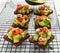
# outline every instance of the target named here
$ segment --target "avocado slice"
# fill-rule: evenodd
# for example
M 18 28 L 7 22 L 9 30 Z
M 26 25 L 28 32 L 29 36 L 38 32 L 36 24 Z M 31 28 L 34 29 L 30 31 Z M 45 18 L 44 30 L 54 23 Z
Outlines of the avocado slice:
M 35 41 L 38 41 L 38 37 L 39 37 L 36 33 L 33 37 L 34 42 Z
M 33 5 L 41 5 L 45 3 L 45 1 L 46 0 L 42 1 L 44 0 L 41 0 L 37 2 L 32 2 L 32 0 L 25 0 L 28 4 Z
M 38 13 L 42 15 L 44 15 L 44 12 L 41 10 L 37 10 Z
M 44 21 L 40 21 L 42 22 L 39 22 L 40 27 L 41 26 L 45 26 L 45 25 Z
M 30 11 L 28 8 L 26 11 L 27 15 Z
M 50 10 L 50 6 L 46 7 L 45 6 L 45 10 Z
M 22 10 L 21 13 L 24 14 L 26 13 L 26 10 Z
M 17 11 L 20 13 L 22 13 L 22 10 Z
M 34 21 L 35 25 L 39 26 L 38 25 L 38 22 L 40 21 L 35 22 L 37 21 Z
M 41 33 L 40 31 L 39 36 L 43 36 L 46 37 L 46 33 L 45 35 L 42 31 Z
M 23 19 L 23 21 L 19 23 L 23 28 L 25 24 L 25 19 Z
M 18 22 L 17 18 L 14 18 L 14 22 L 13 23 L 17 25 L 19 24 L 19 20 Z
M 26 10 L 25 11 L 23 7 L 22 9 L 17 12 L 24 14 L 25 14 Z
M 17 34 L 19 35 L 14 36 L 13 39 L 14 43 L 16 43 L 20 41 L 21 39 L 21 35 Z
M 47 26 L 50 24 L 50 21 L 46 20 L 44 22 L 46 27 Z
M 44 15 L 44 12 L 42 11 L 40 11 L 39 14 Z
M 28 32 L 27 31 L 26 29 L 22 34 L 21 32 L 21 36 L 24 38 Z
M 47 40 L 50 39 L 51 35 L 51 34 L 50 30 L 46 35 Z
M 13 34 L 10 32 L 8 32 L 7 35 L 9 39 L 13 40 Z
M 28 1 L 39 3 L 44 3 L 46 1 L 44 0 L 30 0 Z

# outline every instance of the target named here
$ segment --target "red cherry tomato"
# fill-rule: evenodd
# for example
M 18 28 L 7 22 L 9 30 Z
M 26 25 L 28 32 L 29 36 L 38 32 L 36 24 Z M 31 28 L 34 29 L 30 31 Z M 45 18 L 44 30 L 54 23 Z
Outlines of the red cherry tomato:
M 22 19 L 21 17 L 16 19 L 20 22 L 24 21 L 23 20 L 23 18 Z
M 18 33 L 16 30 L 13 30 L 12 33 L 15 37 Z
M 22 6 L 21 4 L 17 4 L 17 10 L 19 10 L 23 7 Z
M 39 37 L 39 42 L 45 42 L 46 39 L 42 37 Z
M 42 30 L 44 29 L 40 28 L 40 32 L 44 31 Z
M 16 29 L 12 31 L 12 34 L 15 36 L 18 34 L 23 32 L 23 30 L 18 28 L 16 28 Z
M 40 5 L 42 6 L 39 6 L 39 10 L 44 10 L 44 5 Z
M 23 18 L 28 19 L 28 16 L 26 15 L 23 16 L 25 17 Z
M 24 31 L 21 29 L 19 29 L 20 33 L 22 33 Z
M 35 18 L 35 22 L 36 21 L 40 20 L 40 16 L 38 16 Z
M 48 28 L 47 27 L 43 27 L 43 33 L 48 33 Z
M 17 14 L 17 17 L 22 17 L 22 14 Z
M 24 31 L 22 29 L 18 28 L 16 28 L 16 30 L 18 33 L 22 33 Z
M 28 5 L 24 5 L 24 9 L 29 9 L 29 6 Z

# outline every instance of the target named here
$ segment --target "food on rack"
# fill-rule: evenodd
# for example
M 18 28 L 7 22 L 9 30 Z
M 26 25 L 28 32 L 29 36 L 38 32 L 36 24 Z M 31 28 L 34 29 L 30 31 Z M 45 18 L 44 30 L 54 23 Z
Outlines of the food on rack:
M 14 14 L 24 14 L 22 15 L 27 14 L 27 15 L 31 13 L 32 13 L 32 11 L 34 10 L 30 9 L 29 5 L 24 4 L 26 5 L 19 4 L 18 3 L 15 11 Z
M 8 31 L 7 33 L 4 37 L 5 40 L 9 42 L 10 42 L 17 47 L 18 46 L 22 44 L 25 40 L 29 38 L 29 34 L 28 34 L 27 30 L 23 30 L 17 27 L 18 28 L 11 27 Z
M 51 14 L 52 12 L 53 14 L 53 10 L 50 9 L 50 6 L 49 6 L 45 4 L 43 5 L 41 5 L 37 8 L 39 9 L 35 9 L 37 10 L 33 13 L 36 15 L 46 15 L 47 16 Z
M 42 27 L 44 28 L 37 28 L 35 33 L 29 40 L 30 42 L 35 44 L 39 46 L 40 48 L 45 49 L 48 44 L 54 39 L 54 37 L 50 31 L 49 31 L 47 27 Z
M 27 29 L 28 27 L 29 20 L 29 16 L 27 15 L 17 14 L 14 19 L 14 21 L 12 25 L 14 27 L 18 27 L 23 29 Z
M 36 16 L 36 18 L 34 18 L 35 28 L 35 29 L 40 27 L 44 27 L 44 26 L 50 29 L 51 29 L 51 21 L 47 16 L 43 15 L 41 16 Z

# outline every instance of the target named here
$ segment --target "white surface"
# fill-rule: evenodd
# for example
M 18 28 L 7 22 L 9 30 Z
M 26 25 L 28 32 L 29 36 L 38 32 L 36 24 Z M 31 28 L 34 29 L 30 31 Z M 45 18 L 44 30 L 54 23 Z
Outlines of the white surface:
M 0 0 L 0 14 L 5 5 L 7 1 L 8 0 Z
M 60 0 L 54 0 L 56 11 L 59 16 L 60 14 L 60 5 L 59 7 L 60 3 Z
M 56 12 L 57 12 L 59 24 L 60 26 L 60 5 L 59 7 L 60 3 L 60 0 L 54 0 Z

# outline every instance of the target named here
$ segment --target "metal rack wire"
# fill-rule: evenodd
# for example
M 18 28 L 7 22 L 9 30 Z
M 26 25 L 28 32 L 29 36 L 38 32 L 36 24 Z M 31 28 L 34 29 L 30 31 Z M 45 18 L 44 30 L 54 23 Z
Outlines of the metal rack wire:
M 0 53 L 60 53 L 60 42 L 59 38 L 60 32 L 59 24 L 57 16 L 55 9 L 54 3 L 53 0 L 46 0 L 46 3 L 50 5 L 54 12 L 52 12 L 54 13 L 49 16 L 51 19 L 51 26 L 52 24 L 51 28 L 52 27 L 51 31 L 54 36 L 55 34 L 55 39 L 51 42 L 49 44 L 45 50 L 43 50 L 37 46 L 29 42 L 28 39 L 24 42 L 23 43 L 22 45 L 16 48 L 15 46 L 8 42 L 3 39 L 3 37 L 6 33 L 8 29 L 11 25 L 13 21 L 14 17 L 14 13 L 13 15 L 14 9 L 13 9 L 7 4 L 5 9 L 4 7 L 4 9 L 0 15 Z M 34 28 L 34 23 L 33 18 L 36 16 L 32 14 L 30 16 L 30 21 L 28 27 L 29 27 L 28 31 L 30 35 L 34 34 L 35 29 Z M 32 7 L 34 6 L 30 6 L 33 8 L 36 8 L 36 6 Z M 52 48 L 51 49 L 51 47 L 52 47 Z

